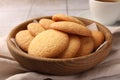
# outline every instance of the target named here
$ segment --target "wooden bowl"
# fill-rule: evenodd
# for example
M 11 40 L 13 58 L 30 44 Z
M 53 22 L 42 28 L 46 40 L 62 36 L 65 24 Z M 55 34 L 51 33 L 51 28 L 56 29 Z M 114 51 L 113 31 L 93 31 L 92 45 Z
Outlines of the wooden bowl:
M 32 20 L 40 20 L 42 18 L 49 18 L 50 20 L 51 16 L 47 16 L 49 17 L 43 17 L 37 18 L 30 20 L 27 21 L 17 26 L 12 30 L 8 36 L 7 41 L 8 47 L 13 57 L 24 67 L 32 71 L 43 73 L 58 75 L 66 75 L 73 74 L 85 71 L 91 68 L 92 68 L 98 64 L 106 58 L 106 57 L 109 53 L 111 49 L 112 43 L 112 36 L 110 31 L 103 25 L 99 23 L 88 19 L 76 17 L 77 18 L 84 22 L 84 23 L 88 25 L 92 23 L 96 23 L 99 29 L 99 30 L 103 32 L 105 36 L 105 41 L 108 41 L 108 43 L 104 45 L 101 49 L 96 52 L 92 53 L 89 55 L 80 57 L 65 59 L 59 59 L 43 58 L 39 58 L 33 57 L 29 55 L 23 51 L 17 48 L 13 42 L 12 43 L 11 38 L 15 38 L 15 36 L 18 31 L 26 29 L 27 24 L 31 23 L 32 22 L 34 21 Z

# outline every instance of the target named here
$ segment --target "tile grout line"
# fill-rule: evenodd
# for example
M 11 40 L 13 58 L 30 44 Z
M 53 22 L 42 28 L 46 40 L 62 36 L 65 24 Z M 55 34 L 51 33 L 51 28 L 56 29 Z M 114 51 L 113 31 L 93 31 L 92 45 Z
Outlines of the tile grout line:
M 33 1 L 35 0 L 31 0 L 31 4 L 32 3 L 29 10 L 25 20 L 27 20 L 29 16 L 33 6 L 34 2 Z
M 67 15 L 69 15 L 68 8 L 68 0 L 66 0 L 66 9 Z

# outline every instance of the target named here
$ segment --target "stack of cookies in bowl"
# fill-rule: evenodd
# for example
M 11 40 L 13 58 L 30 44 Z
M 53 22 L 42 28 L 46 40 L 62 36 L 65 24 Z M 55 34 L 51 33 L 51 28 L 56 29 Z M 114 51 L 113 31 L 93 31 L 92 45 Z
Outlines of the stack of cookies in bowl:
M 112 43 L 112 36 L 110 31 L 103 25 L 95 21 L 79 17 L 75 17 L 69 16 L 62 14 L 56 14 L 52 16 L 46 16 L 29 20 L 22 23 L 18 25 L 12 30 L 8 36 L 7 41 L 8 47 L 12 56 L 16 59 L 15 60 L 19 62 L 23 67 L 36 72 L 58 75 L 68 75 L 77 73 L 85 71 L 91 69 L 105 59 L 109 53 L 111 49 Z M 91 28 L 87 26 L 92 24 L 95 23 L 98 29 L 91 29 Z
M 85 26 L 87 26 L 85 23 L 74 17 L 61 14 L 56 14 L 52 16 L 52 19 L 47 19 L 43 18 L 38 21 L 40 22 L 33 22 L 28 24 L 26 30 L 22 30 L 17 33 L 15 37 L 15 39 L 19 47 L 23 50 L 27 52 L 28 52 L 28 54 L 36 57 L 51 58 L 71 58 L 83 56 L 90 54 L 98 48 L 104 41 L 104 34 L 100 31 L 90 30 Z

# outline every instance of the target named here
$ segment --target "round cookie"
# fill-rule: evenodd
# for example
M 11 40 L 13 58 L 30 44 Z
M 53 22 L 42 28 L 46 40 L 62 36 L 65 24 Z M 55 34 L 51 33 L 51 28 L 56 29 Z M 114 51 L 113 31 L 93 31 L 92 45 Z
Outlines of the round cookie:
M 81 21 L 78 19 L 71 16 L 66 15 L 62 14 L 56 14 L 52 16 L 52 20 L 57 21 L 68 21 L 78 23 L 85 26 L 85 24 Z
M 81 41 L 80 43 L 80 38 L 78 36 L 74 35 L 70 35 L 69 44 L 67 48 L 66 50 L 65 48 L 65 52 L 64 50 L 60 56 L 60 58 L 71 58 L 75 57 L 75 56 L 78 51 L 80 47 Z
M 92 32 L 91 30 L 93 38 L 95 42 L 95 49 L 99 47 L 104 41 L 104 35 L 101 31 L 93 30 Z
M 54 23 L 54 21 L 49 19 L 40 19 L 39 23 L 41 24 L 44 29 L 49 29 L 51 23 Z
M 81 45 L 79 50 L 77 54 L 77 56 L 82 56 L 90 54 L 94 49 L 94 41 L 92 37 L 80 37 Z
M 28 54 L 31 55 L 39 57 L 49 58 L 56 57 L 57 56 L 67 48 L 69 40 L 69 36 L 65 33 L 59 31 L 53 30 L 47 30 L 45 31 L 44 31 L 39 34 L 34 38 L 30 44 L 29 48 L 28 49 Z
M 72 22 L 62 21 L 60 22 L 55 22 L 50 25 L 50 28 L 58 30 L 69 33 L 74 34 L 86 36 L 91 36 L 91 31 L 87 28 L 82 25 Z
M 28 30 L 23 30 L 21 31 L 20 31 L 16 34 L 15 39 L 19 47 L 25 51 L 28 51 L 28 47 L 30 43 L 33 39 L 34 38 L 30 33 Z
M 45 30 L 39 23 L 29 23 L 27 26 L 27 28 L 33 36 L 35 36 L 39 33 Z

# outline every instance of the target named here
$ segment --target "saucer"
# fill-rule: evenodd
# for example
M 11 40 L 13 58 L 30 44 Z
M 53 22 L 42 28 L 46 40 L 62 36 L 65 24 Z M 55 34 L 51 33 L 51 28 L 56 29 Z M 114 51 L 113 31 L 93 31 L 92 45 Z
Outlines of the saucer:
M 91 14 L 90 10 L 86 10 L 82 11 L 79 15 L 79 17 L 81 17 L 89 19 L 95 21 Z M 114 32 L 118 29 L 120 29 L 120 21 L 116 22 L 115 24 L 111 25 L 107 25 L 103 24 L 104 25 L 113 33 Z M 101 22 L 97 21 L 98 22 L 100 23 Z M 102 24 L 103 23 L 101 23 L 101 24 Z
M 80 13 L 79 17 L 81 17 L 93 20 L 95 21 L 97 20 L 94 20 L 94 19 L 90 11 L 91 10 L 85 10 Z M 115 23 L 111 25 L 107 25 L 105 26 L 114 27 L 120 27 L 120 20 Z M 98 21 L 97 21 L 97 22 L 102 23 Z M 103 25 L 105 25 L 104 23 Z

